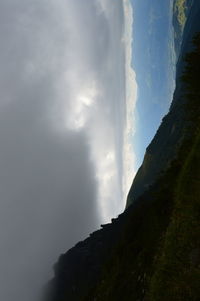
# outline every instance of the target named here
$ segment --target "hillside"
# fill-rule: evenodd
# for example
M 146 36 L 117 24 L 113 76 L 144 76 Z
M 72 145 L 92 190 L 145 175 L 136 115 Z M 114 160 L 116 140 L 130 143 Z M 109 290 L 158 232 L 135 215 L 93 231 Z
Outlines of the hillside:
M 184 57 L 187 52 L 191 50 L 191 41 L 196 32 L 200 31 L 200 22 L 199 18 L 200 14 L 200 1 L 194 1 L 192 6 L 191 6 L 182 36 L 182 46 L 179 54 L 179 58 L 177 64 L 176 77 L 177 75 L 176 87 L 173 100 L 168 114 L 164 118 L 155 136 L 146 151 L 143 163 L 139 169 L 134 180 L 128 196 L 127 206 L 141 195 L 149 186 L 153 184 L 160 175 L 160 173 L 168 167 L 172 159 L 176 156 L 177 150 L 180 146 L 182 142 L 184 131 L 186 126 L 184 106 L 185 100 L 185 84 L 180 81 L 179 79 L 185 67 Z
M 60 257 L 55 267 L 55 275 L 48 287 L 47 301 L 107 301 L 136 300 L 157 301 L 200 300 L 200 178 L 200 81 L 199 77 L 200 67 L 200 33 L 200 5 L 196 0 L 191 7 L 184 29 L 180 54 L 177 66 L 177 72 L 176 87 L 173 100 L 169 112 L 164 118 L 153 140 L 147 149 L 143 163 L 135 178 L 128 197 L 127 209 L 117 219 L 113 219 L 111 224 L 102 225 L 102 229 L 91 234 L 89 238 L 81 242 Z

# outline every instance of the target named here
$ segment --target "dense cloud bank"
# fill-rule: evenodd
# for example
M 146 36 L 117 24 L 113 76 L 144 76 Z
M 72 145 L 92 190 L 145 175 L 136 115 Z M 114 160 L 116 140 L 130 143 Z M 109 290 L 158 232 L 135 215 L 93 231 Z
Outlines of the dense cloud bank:
M 0 237 L 1 241 L 0 264 L 0 299 L 6 301 L 20 300 L 25 301 L 35 301 L 37 288 L 50 277 L 52 265 L 59 255 L 99 226 L 101 222 L 107 221 L 122 210 L 123 185 L 122 181 L 123 163 L 124 124 L 126 119 L 125 100 L 125 51 L 123 6 L 121 1 L 107 1 L 57 0 L 27 1 L 1 0 L 0 5 L 0 37 L 1 41 L 0 60 L 0 202 Z

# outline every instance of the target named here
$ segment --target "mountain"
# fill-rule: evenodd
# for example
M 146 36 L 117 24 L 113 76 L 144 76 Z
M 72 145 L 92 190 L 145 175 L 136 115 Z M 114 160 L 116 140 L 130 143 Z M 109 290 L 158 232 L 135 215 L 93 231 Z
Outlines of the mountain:
M 180 50 L 182 40 L 182 36 L 187 19 L 188 15 L 193 4 L 193 0 L 175 0 L 173 4 L 173 22 L 174 32 L 175 50 L 177 57 L 178 57 Z
M 199 31 L 200 27 L 199 22 L 199 9 L 200 3 L 196 0 L 191 7 L 190 5 L 190 12 L 188 16 L 184 31 L 181 38 L 182 47 L 179 53 L 179 57 L 177 65 L 177 73 L 176 87 L 173 100 L 168 114 L 163 119 L 161 125 L 152 141 L 146 150 L 146 151 L 142 166 L 140 167 L 134 180 L 128 196 L 127 206 L 129 206 L 131 202 L 138 198 L 150 185 L 152 185 L 160 175 L 160 173 L 168 167 L 172 159 L 176 156 L 177 150 L 180 146 L 184 135 L 185 128 L 187 125 L 185 121 L 184 108 L 185 96 L 184 98 L 185 91 L 184 84 L 180 82 L 179 78 L 184 68 L 184 56 L 191 48 L 191 40 L 195 33 Z M 175 37 L 177 37 L 177 27 L 174 28 L 175 33 Z
M 134 180 L 128 196 L 127 209 L 117 219 L 113 219 L 111 224 L 102 225 L 102 229 L 94 232 L 85 240 L 81 242 L 60 257 L 54 268 L 55 275 L 48 285 L 46 297 L 46 301 L 115 301 L 128 300 L 165 301 L 200 300 L 200 168 L 200 76 L 200 17 L 200 2 L 197 0 L 192 2 L 183 31 L 179 56 L 177 64 L 176 88 L 169 112 L 164 118 L 154 138 L 148 147 L 142 164 Z

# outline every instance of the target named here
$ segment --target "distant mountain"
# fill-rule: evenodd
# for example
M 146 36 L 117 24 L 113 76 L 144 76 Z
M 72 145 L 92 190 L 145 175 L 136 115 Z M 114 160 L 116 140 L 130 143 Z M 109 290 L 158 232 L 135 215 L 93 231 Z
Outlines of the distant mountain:
M 179 79 L 180 75 L 183 71 L 184 65 L 183 59 L 185 54 L 191 49 L 191 40 L 194 34 L 200 30 L 200 16 L 199 12 L 200 8 L 200 1 L 195 1 L 192 5 L 190 0 L 190 11 L 187 20 L 185 23 L 184 31 L 181 35 L 181 40 L 182 46 L 179 53 L 179 57 L 177 65 L 177 73 L 176 87 L 173 100 L 168 114 L 164 118 L 155 136 L 146 151 L 142 166 L 140 167 L 134 180 L 128 196 L 127 205 L 128 206 L 135 200 L 147 189 L 152 185 L 164 170 L 166 170 L 170 163 L 175 157 L 180 146 L 183 138 L 186 125 L 185 118 L 184 104 L 185 100 L 184 94 L 185 92 L 184 84 Z M 176 26 L 174 31 L 177 32 Z
M 174 35 L 175 47 L 175 51 L 178 58 L 180 50 L 182 39 L 182 37 L 184 29 L 187 19 L 188 15 L 193 4 L 193 0 L 174 0 L 173 11 L 173 19 Z
M 169 112 L 164 118 L 154 138 L 146 151 L 143 163 L 134 180 L 128 198 L 128 206 L 124 213 L 107 225 L 102 225 L 102 229 L 95 232 L 60 257 L 54 269 L 55 275 L 48 285 L 46 301 L 128 301 L 132 300 L 161 301 L 200 301 L 200 160 L 200 76 L 200 23 L 200 2 L 195 0 L 191 5 L 182 35 L 182 42 L 177 67 L 176 87 L 173 100 Z

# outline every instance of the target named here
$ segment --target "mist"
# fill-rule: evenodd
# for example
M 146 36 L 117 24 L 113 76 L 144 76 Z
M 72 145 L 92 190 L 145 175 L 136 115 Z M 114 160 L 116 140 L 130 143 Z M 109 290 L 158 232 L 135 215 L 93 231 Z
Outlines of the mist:
M 39 299 L 40 289 L 52 276 L 52 267 L 60 254 L 98 228 L 102 222 L 109 222 L 110 218 L 120 213 L 124 209 L 123 166 L 124 133 L 126 125 L 125 97 L 126 93 L 125 67 L 126 47 L 124 36 L 124 13 L 122 1 L 87 0 L 56 0 L 34 0 L 0 0 L 0 9 L 0 149 L 0 237 L 1 241 L 0 260 L 0 299 L 6 301 L 30 301 Z

